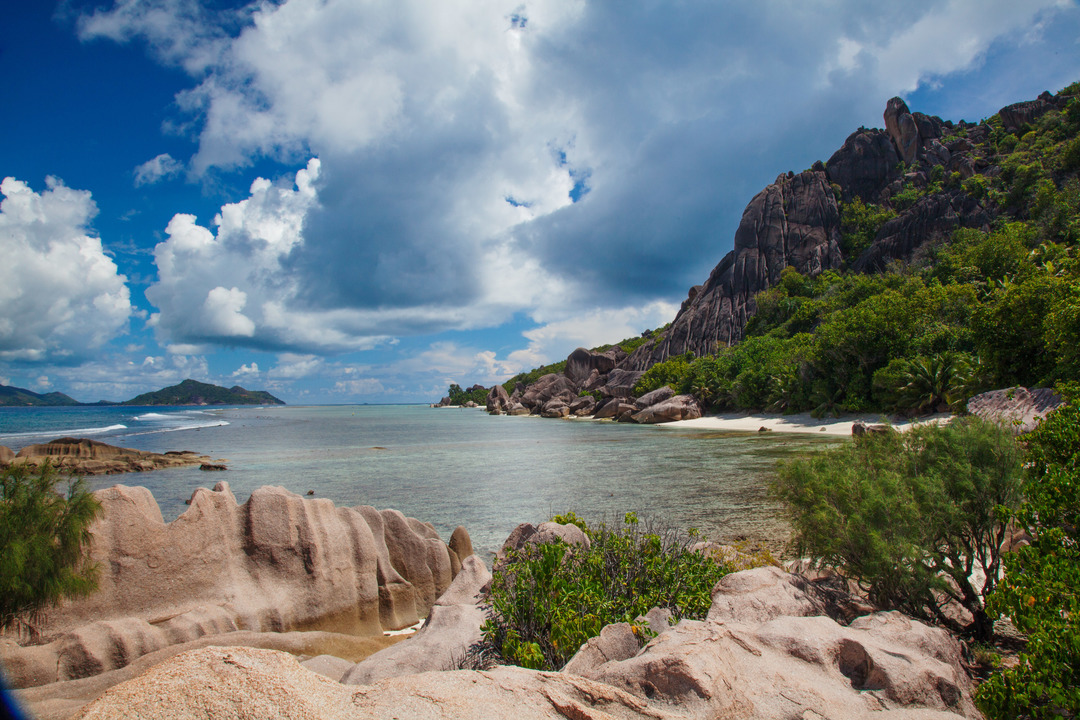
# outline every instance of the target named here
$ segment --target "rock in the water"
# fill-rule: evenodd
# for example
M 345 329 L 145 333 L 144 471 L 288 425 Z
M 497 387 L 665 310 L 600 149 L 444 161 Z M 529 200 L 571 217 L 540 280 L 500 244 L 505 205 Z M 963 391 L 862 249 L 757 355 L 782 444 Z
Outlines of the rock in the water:
M 496 384 L 489 392 L 487 397 L 486 408 L 489 413 L 508 412 L 512 405 L 510 398 L 505 389 L 502 385 Z
M 653 424 L 700 418 L 702 414 L 702 408 L 697 399 L 690 395 L 677 395 L 632 414 L 633 421 L 644 424 Z
M 4 460 L 4 454 L 0 452 L 0 467 L 17 461 L 36 467 L 47 460 L 60 469 L 83 475 L 94 475 L 149 471 L 159 469 L 205 464 L 216 465 L 210 469 L 225 469 L 220 463 L 210 463 L 210 458 L 190 451 L 169 452 L 161 454 L 118 447 L 92 440 L 64 437 L 40 444 L 30 445 L 23 448 L 9 460 Z
M 9 683 L 17 688 L 86 677 L 124 666 L 143 655 L 205 636 L 240 631 L 328 630 L 356 635 L 381 635 L 383 630 L 415 625 L 452 581 L 449 551 L 432 527 L 391 510 L 337 508 L 329 499 L 307 499 L 278 487 L 260 487 L 244 505 L 238 505 L 227 483 L 219 483 L 213 491 L 201 488 L 193 493 L 189 509 L 168 524 L 147 488 L 117 486 L 96 492 L 104 511 L 92 527 L 91 559 L 101 567 L 98 591 L 86 598 L 71 600 L 47 613 L 45 644 L 0 646 L 0 657 Z
M 1023 386 L 986 392 L 971 398 L 967 403 L 967 410 L 972 414 L 985 419 L 1004 424 L 1016 434 L 1026 433 L 1034 430 L 1040 420 L 1063 403 L 1063 399 L 1050 388 L 1027 389 Z

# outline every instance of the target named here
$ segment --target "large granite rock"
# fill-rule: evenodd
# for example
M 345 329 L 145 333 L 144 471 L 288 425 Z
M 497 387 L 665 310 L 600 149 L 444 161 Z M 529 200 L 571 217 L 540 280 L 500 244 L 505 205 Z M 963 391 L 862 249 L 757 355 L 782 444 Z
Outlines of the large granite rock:
M 975 396 L 967 401 L 967 411 L 984 419 L 1004 424 L 1016 434 L 1031 432 L 1044 417 L 1065 402 L 1052 389 L 1046 388 L 1029 389 L 1022 387 L 989 391 Z
M 488 393 L 486 404 L 486 410 L 490 413 L 496 414 L 509 412 L 512 406 L 510 398 L 504 387 L 500 384 L 495 384 Z
M 845 627 L 822 614 L 813 593 L 800 590 L 800 582 L 775 569 L 729 575 L 714 594 L 719 598 L 706 621 L 683 621 L 658 635 L 639 651 L 630 625 L 610 626 L 583 646 L 566 670 L 557 674 L 503 666 L 489 671 L 428 672 L 389 678 L 361 687 L 336 684 L 301 667 L 293 658 L 273 651 L 211 648 L 185 654 L 109 691 L 86 709 L 84 718 L 189 718 L 215 716 L 242 718 L 272 717 L 371 718 L 470 718 L 526 720 L 532 718 L 732 719 L 849 718 L 915 719 L 979 718 L 962 665 L 959 644 L 945 632 L 911 620 L 895 612 L 864 616 Z
M 548 401 L 557 398 L 568 404 L 574 400 L 578 394 L 577 386 L 564 375 L 556 373 L 550 373 L 540 378 L 523 392 L 520 401 L 522 405 L 528 408 L 543 407 Z
M 804 275 L 815 275 L 824 270 L 840 267 L 841 261 L 839 208 L 825 172 L 808 171 L 781 176 L 753 199 L 745 210 L 734 240 L 734 248 L 714 269 L 705 285 L 684 304 L 662 341 L 654 345 L 643 345 L 621 364 L 621 369 L 642 371 L 655 364 L 687 352 L 699 356 L 713 353 L 719 345 L 731 345 L 741 339 L 746 322 L 756 309 L 753 295 L 776 284 L 784 267 L 791 266 Z
M 919 127 L 905 102 L 900 97 L 894 97 L 888 101 L 884 115 L 886 130 L 901 160 L 910 166 L 917 159 L 920 143 Z
M 878 129 L 861 129 L 848 137 L 843 146 L 830 157 L 827 163 L 827 173 L 830 181 L 840 185 L 844 198 L 849 200 L 858 197 L 867 203 L 876 202 L 882 188 L 900 176 L 897 167 L 899 157 L 888 133 Z
M 1044 91 L 1036 100 L 1016 103 L 1001 108 L 998 113 L 1002 121 L 1003 128 L 1010 132 L 1015 132 L 1021 129 L 1026 125 L 1033 122 L 1050 110 L 1056 107 L 1055 99 L 1048 91 Z
M 69 472 L 85 475 L 115 474 L 129 472 L 143 472 L 158 469 L 181 467 L 211 463 L 211 458 L 191 451 L 178 451 L 161 454 L 119 447 L 88 439 L 65 437 L 43 443 L 26 446 L 13 456 L 8 448 L 0 449 L 0 468 L 18 462 L 36 467 L 48 460 L 53 466 Z
M 448 590 L 435 602 L 423 627 L 405 642 L 399 643 L 376 653 L 354 665 L 341 676 L 341 682 L 354 685 L 368 685 L 385 678 L 430 671 L 451 670 L 465 657 L 470 647 L 483 638 L 481 628 L 487 615 L 481 597 L 481 589 L 491 581 L 491 574 L 478 556 L 472 555 L 463 562 L 462 569 Z
M 632 415 L 633 422 L 644 424 L 653 424 L 700 418 L 703 413 L 701 405 L 697 399 L 690 395 L 676 395 L 658 403 L 649 406 Z
M 615 368 L 618 358 L 614 350 L 610 350 L 603 353 L 592 352 L 584 348 L 577 348 L 568 357 L 564 374 L 572 382 L 579 386 L 583 385 L 595 370 L 600 376 L 607 373 Z
M 3 643 L 0 655 L 9 684 L 24 687 L 89 676 L 119 668 L 145 654 L 205 636 L 242 630 L 257 631 L 321 630 L 356 635 L 372 635 L 418 623 L 453 580 L 450 552 L 433 528 L 393 510 L 377 511 L 370 507 L 338 508 L 328 499 L 306 499 L 278 487 L 259 488 L 240 506 L 225 482 L 211 490 L 200 488 L 193 493 L 188 510 L 168 524 L 147 488 L 118 486 L 96 492 L 104 511 L 92 527 L 91 558 L 101 567 L 98 592 L 48 611 L 40 644 Z

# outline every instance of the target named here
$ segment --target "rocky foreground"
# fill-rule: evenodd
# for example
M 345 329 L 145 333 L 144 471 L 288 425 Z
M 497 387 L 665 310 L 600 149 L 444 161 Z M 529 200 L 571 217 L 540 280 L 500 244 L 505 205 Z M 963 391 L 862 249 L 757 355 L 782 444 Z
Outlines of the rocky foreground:
M 47 461 L 60 470 L 79 475 L 105 475 L 198 465 L 214 470 L 225 469 L 220 461 L 212 461 L 209 457 L 190 451 L 172 451 L 161 454 L 119 447 L 88 439 L 65 437 L 44 443 L 27 446 L 16 453 L 9 448 L 0 445 L 0 469 L 16 463 L 23 463 L 33 467 L 39 467 Z
M 20 700 L 39 718 L 267 718 L 793 718 L 886 716 L 900 718 L 977 717 L 958 643 L 947 633 L 892 612 L 853 617 L 863 605 L 843 602 L 806 579 L 771 566 L 729 574 L 715 587 L 708 619 L 671 624 L 659 609 L 644 619 L 658 634 L 642 649 L 629 624 L 610 625 L 583 646 L 562 672 L 541 672 L 509 667 L 470 671 L 468 649 L 480 636 L 484 613 L 482 590 L 492 576 L 460 527 L 446 545 L 430 526 L 391 510 L 334 507 L 329 500 L 301 498 L 280 488 L 262 488 L 241 506 L 223 482 L 213 490 L 198 489 L 186 514 L 166 525 L 148 490 L 118 486 L 98 493 L 107 510 L 95 529 L 93 552 L 103 571 L 99 593 L 50 612 L 47 637 L 23 646 L 8 637 L 0 648 L 0 658 Z M 573 538 L 575 527 L 548 524 L 516 528 L 508 546 Z M 382 631 L 408 626 L 426 616 L 426 627 L 399 643 Z

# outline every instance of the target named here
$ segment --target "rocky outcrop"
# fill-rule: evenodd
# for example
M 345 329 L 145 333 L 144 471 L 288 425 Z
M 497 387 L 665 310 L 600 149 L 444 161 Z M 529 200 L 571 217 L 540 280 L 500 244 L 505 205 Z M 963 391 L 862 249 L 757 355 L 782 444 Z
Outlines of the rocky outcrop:
M 701 405 L 696 398 L 690 395 L 678 395 L 649 406 L 631 416 L 633 421 L 642 424 L 653 424 L 700 418 L 703 414 Z
M 618 362 L 626 354 L 614 349 L 602 353 L 592 352 L 584 348 L 577 348 L 568 356 L 564 374 L 569 380 L 577 385 L 583 385 L 594 371 L 600 376 L 608 373 L 615 368 Z
M 741 339 L 746 322 L 756 309 L 753 295 L 777 283 L 783 269 L 789 266 L 806 275 L 815 275 L 824 270 L 840 267 L 841 261 L 839 208 L 825 172 L 808 171 L 781 176 L 752 200 L 745 210 L 734 240 L 734 248 L 714 269 L 705 285 L 685 303 L 660 343 L 640 347 L 621 365 L 622 369 L 642 371 L 657 363 L 688 352 L 698 356 L 713 353 L 718 346 L 731 344 Z
M 1041 420 L 1065 401 L 1050 388 L 1027 389 L 1023 386 L 986 392 L 973 397 L 967 401 L 967 411 L 981 418 L 1004 424 L 1016 434 L 1032 432 Z
M 1032 123 L 1044 114 L 1058 106 L 1053 95 L 1044 91 L 1036 100 L 1016 103 L 1002 108 L 998 113 L 1002 121 L 1003 128 L 1010 132 L 1015 132 L 1021 129 L 1026 125 Z
M 492 414 L 499 414 L 509 412 L 512 406 L 511 400 L 504 387 L 499 384 L 497 384 L 492 387 L 487 396 L 486 411 Z
M 362 718 L 366 717 L 425 718 L 609 718 L 665 720 L 724 717 L 733 720 L 807 718 L 978 718 L 957 642 L 942 630 L 924 625 L 894 612 L 869 614 L 845 627 L 822 614 L 822 605 L 807 582 L 772 568 L 731 574 L 715 589 L 713 606 L 706 621 L 683 621 L 671 628 L 659 625 L 660 633 L 641 649 L 630 624 L 610 625 L 580 649 L 562 673 L 540 672 L 505 666 L 488 671 L 427 672 L 383 679 L 369 686 L 340 685 L 301 667 L 291 656 L 264 650 L 209 648 L 181 655 L 138 678 L 114 687 L 86 709 L 84 718 L 150 717 L 191 718 L 224 713 L 236 718 L 265 717 L 273 709 L 274 717 Z
M 397 644 L 376 653 L 349 668 L 341 677 L 341 682 L 354 685 L 369 685 L 381 679 L 428 671 L 451 670 L 464 658 L 470 647 L 483 638 L 481 627 L 486 617 L 480 594 L 483 587 L 491 582 L 491 574 L 478 556 L 473 555 L 464 561 L 461 572 L 450 587 L 433 605 L 424 627 L 405 642 Z
M 880 228 L 872 245 L 856 259 L 851 268 L 857 272 L 885 271 L 890 261 L 908 258 L 918 248 L 929 243 L 946 239 L 956 230 L 963 227 L 989 230 L 992 218 L 988 211 L 976 200 L 961 190 L 926 196 L 920 199 L 911 210 L 887 222 Z
M 38 644 L 23 646 L 7 642 L 0 649 L 7 680 L 17 688 L 94 675 L 126 665 L 142 655 L 209 635 L 239 631 L 323 630 L 356 635 L 372 635 L 418 623 L 454 579 L 450 552 L 431 525 L 408 518 L 393 510 L 378 511 L 371 507 L 339 508 L 327 499 L 306 499 L 278 487 L 259 488 L 244 505 L 238 505 L 226 482 L 211 490 L 200 488 L 193 493 L 187 512 L 168 524 L 147 488 L 117 486 L 96 492 L 104 511 L 92 527 L 91 557 L 100 567 L 99 589 L 87 598 L 70 601 L 48 612 Z
M 92 440 L 64 437 L 40 444 L 26 446 L 15 455 L 7 448 L 0 449 L 0 468 L 15 463 L 25 463 L 36 468 L 48 460 L 54 466 L 64 471 L 82 475 L 96 475 L 151 471 L 158 469 L 207 464 L 221 465 L 221 460 L 210 464 L 210 458 L 191 451 L 177 451 L 161 454 L 118 447 Z

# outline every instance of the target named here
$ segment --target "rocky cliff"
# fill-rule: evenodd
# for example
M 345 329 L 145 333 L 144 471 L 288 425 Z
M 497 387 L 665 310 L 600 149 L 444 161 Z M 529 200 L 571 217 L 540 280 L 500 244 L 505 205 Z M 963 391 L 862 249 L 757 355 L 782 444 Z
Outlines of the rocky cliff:
M 92 528 L 91 556 L 100 568 L 100 588 L 88 598 L 71 601 L 48 613 L 44 627 L 47 634 L 24 646 L 26 638 L 4 637 L 0 643 L 0 656 L 8 682 L 18 688 L 95 675 L 123 667 L 143 655 L 204 637 L 244 631 L 281 633 L 294 630 L 370 636 L 415 624 L 424 617 L 461 568 L 461 557 L 441 540 L 433 527 L 393 510 L 378 511 L 371 507 L 339 508 L 327 499 L 306 499 L 277 487 L 262 487 L 239 505 L 225 482 L 212 489 L 196 489 L 186 513 L 166 524 L 152 495 L 146 488 L 118 486 L 96 492 L 104 511 Z M 457 548 L 470 548 L 463 529 L 455 533 Z

